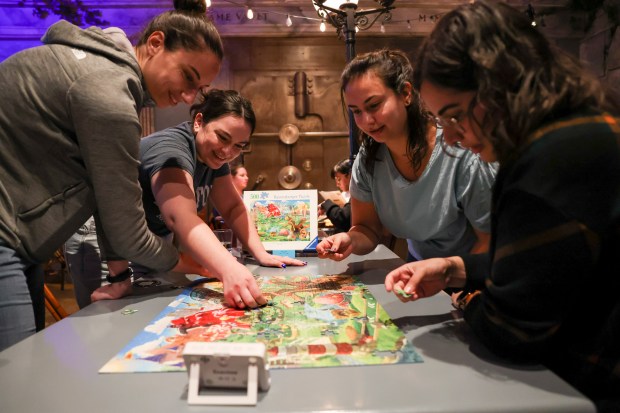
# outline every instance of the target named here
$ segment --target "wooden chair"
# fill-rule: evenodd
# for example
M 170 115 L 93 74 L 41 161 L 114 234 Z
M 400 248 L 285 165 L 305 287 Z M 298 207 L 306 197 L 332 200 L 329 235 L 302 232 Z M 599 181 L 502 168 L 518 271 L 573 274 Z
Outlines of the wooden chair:
M 46 275 L 50 275 L 57 274 L 60 278 L 60 287 L 61 291 L 64 290 L 66 276 L 68 276 L 68 267 L 64 255 L 62 248 L 58 248 L 54 253 L 53 257 L 49 259 L 45 265 L 44 270 Z
M 47 274 L 57 273 L 60 277 L 60 289 L 64 290 L 65 277 L 68 275 L 68 269 L 62 249 L 58 249 L 54 253 L 53 257 L 45 264 L 44 269 L 47 278 Z M 45 307 L 57 322 L 68 316 L 67 312 L 46 284 L 44 286 Z
M 51 290 L 49 289 L 47 285 L 44 285 L 45 307 L 50 313 L 57 322 L 68 316 L 68 314 L 61 304 L 58 301 Z

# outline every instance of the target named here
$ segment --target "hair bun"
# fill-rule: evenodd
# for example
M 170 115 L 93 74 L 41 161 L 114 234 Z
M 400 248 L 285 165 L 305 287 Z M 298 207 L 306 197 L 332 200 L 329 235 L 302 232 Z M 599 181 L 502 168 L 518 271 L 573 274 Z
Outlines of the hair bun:
M 175 10 L 179 11 L 183 11 L 193 13 L 199 13 L 203 14 L 207 12 L 206 1 L 204 0 L 174 0 L 173 2 Z

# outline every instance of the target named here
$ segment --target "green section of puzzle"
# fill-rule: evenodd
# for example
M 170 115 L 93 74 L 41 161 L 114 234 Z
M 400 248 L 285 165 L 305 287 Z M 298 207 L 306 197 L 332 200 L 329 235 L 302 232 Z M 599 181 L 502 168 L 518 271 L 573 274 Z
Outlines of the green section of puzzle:
M 186 290 L 116 356 L 102 368 L 101 372 L 183 371 L 182 347 L 190 341 L 263 342 L 267 348 L 270 368 L 294 368 L 411 363 L 422 362 L 421 358 L 399 328 L 392 321 L 363 283 L 348 275 L 305 276 L 259 278 L 259 286 L 271 304 L 250 310 L 233 309 L 222 306 L 222 284 L 218 282 L 205 283 Z

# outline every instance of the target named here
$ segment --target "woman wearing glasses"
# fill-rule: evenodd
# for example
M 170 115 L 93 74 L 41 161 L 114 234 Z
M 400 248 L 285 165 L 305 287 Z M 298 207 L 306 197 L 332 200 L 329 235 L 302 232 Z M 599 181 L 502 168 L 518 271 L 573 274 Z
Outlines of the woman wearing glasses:
M 421 104 L 417 93 L 412 86 L 412 65 L 401 51 L 381 50 L 358 56 L 347 65 L 341 77 L 341 87 L 346 105 L 350 108 L 363 139 L 362 147 L 353 165 L 351 187 L 352 228 L 347 232 L 333 235 L 317 245 L 318 256 L 341 260 L 351 254 L 368 254 L 378 245 L 385 228 L 396 237 L 408 239 L 409 261 L 435 257 L 445 257 L 460 253 L 487 251 L 490 228 L 490 196 L 495 174 L 494 167 L 480 160 L 478 156 L 459 148 L 454 148 L 448 153 L 444 147 L 442 130 Z
M 465 288 L 454 304 L 464 311 L 464 318 L 484 344 L 497 355 L 520 362 L 544 364 L 593 400 L 600 412 L 620 412 L 620 311 L 618 257 L 620 250 L 620 120 L 608 112 L 619 113 L 596 78 L 585 71 L 575 59 L 554 47 L 530 22 L 522 12 L 500 3 L 480 0 L 455 9 L 441 19 L 422 48 L 414 78 L 426 105 L 435 114 L 456 119 L 459 125 L 445 128 L 446 144 L 453 145 L 457 142 L 489 161 L 499 161 L 500 168 L 493 196 L 492 243 L 488 254 L 456 256 L 407 264 L 386 277 L 386 290 L 412 294 L 411 299 L 396 294 L 403 301 L 428 297 L 447 287 Z

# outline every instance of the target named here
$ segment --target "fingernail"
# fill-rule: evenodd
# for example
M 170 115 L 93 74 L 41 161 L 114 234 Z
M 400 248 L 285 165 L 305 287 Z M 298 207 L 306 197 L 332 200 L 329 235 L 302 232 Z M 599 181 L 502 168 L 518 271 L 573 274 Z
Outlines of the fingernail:
M 303 262 L 304 265 L 308 265 L 308 262 L 304 261 Z
M 286 268 L 286 264 L 284 263 L 282 263 L 281 266 L 281 268 Z

